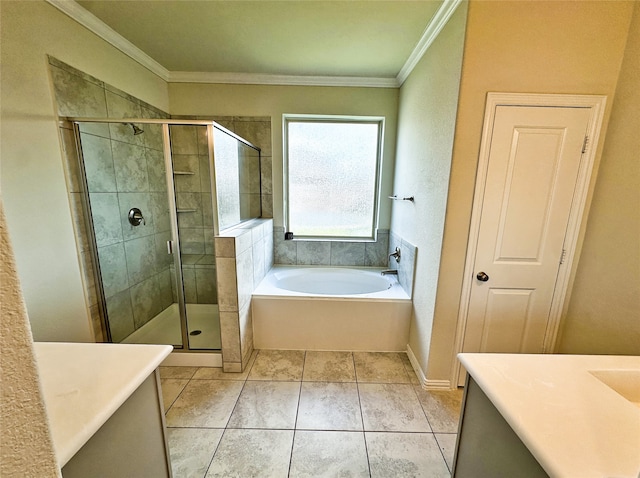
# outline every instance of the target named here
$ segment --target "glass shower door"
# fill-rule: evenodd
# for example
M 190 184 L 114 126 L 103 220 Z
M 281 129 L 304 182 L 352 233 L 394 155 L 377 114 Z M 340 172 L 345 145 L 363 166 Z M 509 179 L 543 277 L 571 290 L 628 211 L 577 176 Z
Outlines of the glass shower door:
M 108 337 L 113 342 L 170 344 L 181 348 L 182 338 L 174 283 L 171 276 L 172 257 L 167 254 L 166 244 L 171 238 L 171 226 L 161 125 L 133 123 L 76 123 L 75 128 L 81 157 L 79 163 L 85 193 L 83 202 L 86 223 L 90 226 L 88 241 L 92 244 L 92 256 L 87 262 L 92 264 L 96 274 L 95 290 Z
M 177 267 L 182 275 L 182 289 L 185 306 L 188 345 L 190 350 L 212 350 L 221 349 L 220 326 L 217 296 L 214 244 L 214 215 L 213 211 L 209 143 L 209 138 L 206 125 L 171 124 L 169 128 L 171 160 L 173 171 L 177 222 L 178 250 L 181 261 L 174 261 L 172 272 L 175 276 Z

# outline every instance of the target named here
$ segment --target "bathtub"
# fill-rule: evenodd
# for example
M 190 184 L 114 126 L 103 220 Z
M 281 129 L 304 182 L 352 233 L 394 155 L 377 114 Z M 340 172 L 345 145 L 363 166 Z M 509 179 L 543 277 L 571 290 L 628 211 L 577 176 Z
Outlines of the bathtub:
M 318 350 L 373 351 L 405 351 L 407 345 L 412 304 L 410 298 L 397 281 L 396 276 L 388 275 L 382 276 L 380 268 L 355 268 L 274 266 L 252 294 L 251 305 L 255 347 L 259 349 L 295 349 Z

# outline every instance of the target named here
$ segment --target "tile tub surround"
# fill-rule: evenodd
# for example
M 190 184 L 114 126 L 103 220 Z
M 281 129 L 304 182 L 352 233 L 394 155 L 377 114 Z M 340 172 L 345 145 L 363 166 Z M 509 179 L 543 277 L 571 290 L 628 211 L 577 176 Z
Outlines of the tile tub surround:
M 101 268 L 105 278 L 106 303 L 110 313 L 114 341 L 120 341 L 170 304 L 172 300 L 169 265 L 162 253 L 169 229 L 161 129 L 155 125 L 145 125 L 145 134 L 134 136 L 129 126 L 118 124 L 85 124 L 81 129 L 84 155 L 99 256 L 103 262 Z M 169 118 L 166 113 L 64 63 L 49 56 L 49 63 L 58 112 L 61 117 L 71 116 L 113 118 L 129 117 L 152 118 Z M 94 275 L 95 266 L 90 249 L 89 233 L 84 218 L 84 191 L 79 169 L 72 124 L 61 121 L 59 132 L 64 153 L 65 171 L 88 310 L 96 342 L 107 340 L 103 334 Z M 145 217 L 146 225 L 134 229 L 126 220 L 126 212 L 132 207 L 140 207 Z
M 391 231 L 389 235 L 388 253 L 387 254 L 389 268 L 398 270 L 398 280 L 409 296 L 413 298 L 413 288 L 417 250 L 417 247 L 410 243 Z M 394 257 L 389 258 L 389 254 L 394 253 L 397 247 L 401 252 L 401 257 L 400 262 L 396 262 Z
M 180 367 L 160 367 L 169 431 L 169 443 L 174 476 L 210 477 L 235 476 L 295 477 L 302 476 L 342 476 L 387 477 L 420 476 L 449 477 L 452 463 L 462 391 L 439 392 L 436 398 L 422 389 L 404 353 L 386 353 L 255 350 L 244 372 L 227 374 L 220 369 Z M 221 418 L 213 427 L 208 412 L 213 406 Z
M 253 327 L 251 309 L 251 293 L 273 265 L 273 219 L 255 219 L 223 232 L 215 238 L 216 266 L 223 355 L 223 367 L 226 372 L 241 372 L 246 367 L 253 348 Z
M 302 239 L 284 240 L 284 227 L 274 227 L 273 235 L 274 247 L 274 260 L 277 265 L 314 265 L 337 266 L 372 267 L 388 267 L 389 230 L 378 229 L 375 241 L 366 242 L 307 240 Z

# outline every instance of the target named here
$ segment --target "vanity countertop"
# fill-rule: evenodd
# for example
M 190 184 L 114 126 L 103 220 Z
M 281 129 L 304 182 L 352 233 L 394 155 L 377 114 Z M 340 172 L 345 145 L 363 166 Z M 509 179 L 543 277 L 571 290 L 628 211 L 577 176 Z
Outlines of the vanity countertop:
M 632 477 L 640 477 L 640 386 L 640 357 L 630 356 L 529 355 L 501 354 L 464 354 L 458 355 L 462 364 L 550 477 Z
M 34 346 L 43 394 L 59 466 L 63 467 L 162 362 L 174 348 L 168 345 L 139 345 L 76 343 L 52 343 L 36 342 Z

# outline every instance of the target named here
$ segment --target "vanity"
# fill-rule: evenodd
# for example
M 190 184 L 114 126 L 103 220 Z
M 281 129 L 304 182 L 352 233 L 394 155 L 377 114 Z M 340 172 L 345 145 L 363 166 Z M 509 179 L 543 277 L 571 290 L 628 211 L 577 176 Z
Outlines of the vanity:
M 457 356 L 468 372 L 455 457 L 453 476 L 459 478 L 518 477 L 640 478 L 640 357 L 624 356 L 529 355 L 521 354 L 464 354 Z
M 174 348 L 167 345 L 142 345 L 67 343 L 34 343 L 34 349 L 55 452 L 64 478 L 87 477 L 115 477 L 136 476 L 171 477 L 171 472 L 158 367 Z

